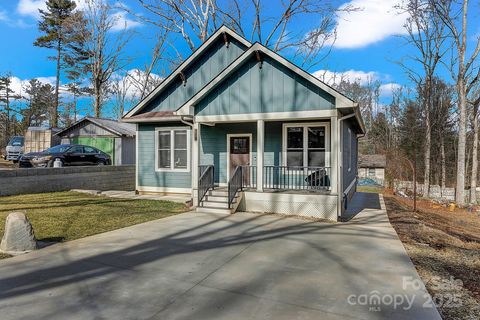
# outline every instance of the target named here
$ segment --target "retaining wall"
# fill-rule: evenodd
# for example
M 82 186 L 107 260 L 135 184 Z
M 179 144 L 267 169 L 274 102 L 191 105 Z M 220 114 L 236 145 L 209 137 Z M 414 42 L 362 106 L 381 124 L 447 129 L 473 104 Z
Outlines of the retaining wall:
M 451 201 L 455 201 L 455 188 L 442 188 L 437 185 L 430 185 L 430 188 L 428 198 L 435 199 L 441 199 Z M 398 190 L 407 191 L 405 190 L 413 191 L 413 181 L 394 181 L 394 188 Z M 423 184 L 417 182 L 417 194 L 423 196 Z M 465 189 L 464 193 L 465 197 L 465 202 L 469 204 L 470 198 L 470 190 Z M 477 203 L 480 203 L 480 191 L 476 191 Z
M 121 166 L 99 166 L 77 167 L 51 168 L 26 168 L 0 171 L 0 196 L 33 193 L 38 193 L 60 191 L 65 191 L 73 189 L 112 190 L 124 190 L 126 191 L 135 190 L 135 165 L 123 165 Z

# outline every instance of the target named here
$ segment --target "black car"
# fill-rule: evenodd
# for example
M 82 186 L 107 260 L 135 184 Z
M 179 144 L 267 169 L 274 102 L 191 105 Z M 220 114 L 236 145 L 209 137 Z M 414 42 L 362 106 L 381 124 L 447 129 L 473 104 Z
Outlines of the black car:
M 29 152 L 31 153 L 24 154 L 21 156 L 19 158 L 18 162 L 18 166 L 21 168 L 28 168 L 33 167 L 31 160 L 35 157 L 43 153 L 41 152 Z
M 56 161 L 60 161 L 60 166 L 76 166 L 99 165 L 111 165 L 111 159 L 109 155 L 93 147 L 84 145 L 70 145 L 64 144 L 55 146 L 44 151 L 37 155 L 31 160 L 31 164 L 35 167 L 53 167 L 55 162 Z

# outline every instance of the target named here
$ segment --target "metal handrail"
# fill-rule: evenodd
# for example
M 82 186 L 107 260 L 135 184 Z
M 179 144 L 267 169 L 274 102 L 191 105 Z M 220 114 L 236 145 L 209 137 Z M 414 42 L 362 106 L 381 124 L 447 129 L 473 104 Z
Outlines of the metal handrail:
M 243 188 L 242 183 L 243 185 L 243 171 L 241 166 L 237 166 L 228 182 L 228 208 L 230 209 L 237 192 Z
M 300 190 L 319 191 L 330 190 L 331 167 L 323 167 L 283 166 L 264 166 L 264 180 L 263 187 L 266 189 L 293 190 Z
M 203 199 L 208 191 L 209 189 L 214 187 L 214 167 L 213 165 L 209 165 L 207 166 L 199 166 L 199 170 L 200 176 L 198 184 L 198 203 L 200 204 Z M 203 171 L 202 173 L 202 169 L 204 169 Z

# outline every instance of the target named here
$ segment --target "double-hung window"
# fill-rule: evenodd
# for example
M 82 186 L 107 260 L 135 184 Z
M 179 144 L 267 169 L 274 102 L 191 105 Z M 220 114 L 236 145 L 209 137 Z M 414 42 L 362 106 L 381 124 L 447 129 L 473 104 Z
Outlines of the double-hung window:
M 302 123 L 300 124 L 284 124 L 283 162 L 285 166 L 292 167 L 329 167 L 329 128 L 328 123 Z
M 190 130 L 183 128 L 157 128 L 155 132 L 156 136 L 155 138 L 156 154 L 155 158 L 157 171 L 190 171 Z

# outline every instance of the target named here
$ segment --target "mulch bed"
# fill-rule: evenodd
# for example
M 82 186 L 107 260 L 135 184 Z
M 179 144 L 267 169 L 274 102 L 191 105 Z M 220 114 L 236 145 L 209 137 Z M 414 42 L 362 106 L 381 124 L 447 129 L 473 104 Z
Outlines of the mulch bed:
M 480 319 L 480 217 L 475 213 L 469 213 L 461 208 L 452 212 L 447 208 L 438 206 L 427 200 L 420 200 L 417 204 L 418 211 L 413 213 L 411 200 L 392 195 L 387 193 L 384 197 L 390 221 L 398 234 L 418 272 L 426 286 L 444 319 Z

